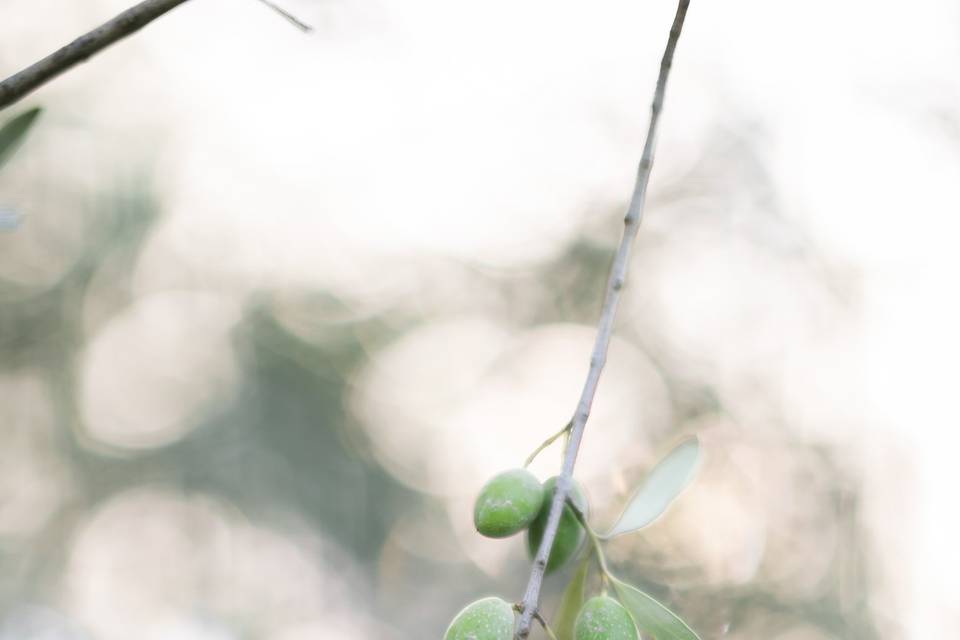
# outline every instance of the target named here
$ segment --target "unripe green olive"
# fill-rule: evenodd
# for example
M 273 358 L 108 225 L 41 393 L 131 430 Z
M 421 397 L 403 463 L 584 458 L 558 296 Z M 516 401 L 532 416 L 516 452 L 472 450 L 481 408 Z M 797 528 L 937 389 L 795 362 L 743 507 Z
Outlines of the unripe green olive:
M 639 636 L 634 621 L 624 607 L 614 599 L 606 596 L 596 596 L 584 603 L 576 619 L 574 629 L 574 640 L 638 640 Z
M 474 602 L 463 609 L 454 619 L 444 635 L 444 640 L 512 640 L 514 631 L 514 613 L 511 605 L 498 597 L 489 597 Z
M 526 469 L 513 469 L 494 476 L 482 489 L 475 503 L 474 522 L 477 530 L 484 536 L 495 538 L 507 537 L 527 528 L 540 511 L 544 495 L 544 488 L 536 477 Z
M 561 517 L 552 549 L 547 562 L 546 573 L 551 573 L 565 564 L 577 553 L 585 538 L 585 531 L 569 505 L 565 505 Z M 547 522 L 558 477 L 552 477 L 544 483 L 545 496 L 540 512 L 529 528 L 527 538 L 528 551 L 531 558 L 535 557 L 540 545 Z M 579 484 L 573 479 L 568 497 L 585 516 L 588 512 L 587 498 Z

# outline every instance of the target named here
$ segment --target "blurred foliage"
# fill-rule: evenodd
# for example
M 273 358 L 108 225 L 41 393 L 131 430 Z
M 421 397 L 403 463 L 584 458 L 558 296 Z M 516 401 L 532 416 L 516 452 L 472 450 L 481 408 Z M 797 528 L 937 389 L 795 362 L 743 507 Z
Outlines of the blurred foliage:
M 0 128 L 0 170 L 22 142 L 28 132 L 42 112 L 41 108 L 35 107 L 20 114 L 4 123 Z
M 350 317 L 349 304 L 323 291 L 257 291 L 243 298 L 243 316 L 230 337 L 242 371 L 236 393 L 183 437 L 164 447 L 126 452 L 90 442 L 84 434 L 78 366 L 92 333 L 136 300 L 131 279 L 146 242 L 162 219 L 163 202 L 147 177 L 124 181 L 89 202 L 83 252 L 55 285 L 44 288 L 0 280 L 0 369 L 8 375 L 36 371 L 54 395 L 57 458 L 68 468 L 71 487 L 67 499 L 36 535 L 0 543 L 0 619 L 35 604 L 57 609 L 60 579 L 68 564 L 72 540 L 87 517 L 116 496 L 139 486 L 162 486 L 183 494 L 213 496 L 235 507 L 249 521 L 284 529 L 292 516 L 347 555 L 358 576 L 353 585 L 367 611 L 396 637 L 423 638 L 424 628 L 441 630 L 452 611 L 481 591 L 519 590 L 528 567 L 519 561 L 495 579 L 469 561 L 386 551 L 398 519 L 409 513 L 439 514 L 431 546 L 456 545 L 441 498 L 416 492 L 393 477 L 370 454 L 365 432 L 348 408 L 351 380 L 383 346 L 432 318 L 400 305 L 367 317 Z M 798 625 L 810 625 L 824 637 L 866 640 L 882 637 L 868 604 L 871 577 L 858 512 L 858 492 L 829 451 L 785 437 L 781 442 L 830 492 L 815 494 L 815 511 L 834 521 L 841 532 L 823 585 L 799 596 L 759 577 L 741 584 L 707 580 L 695 564 L 676 566 L 652 538 L 631 539 L 620 556 L 613 555 L 619 572 L 674 609 L 705 637 L 771 638 Z M 464 278 L 498 294 L 493 312 L 513 327 L 534 327 L 556 322 L 594 323 L 614 238 L 604 244 L 580 238 L 551 260 L 519 274 L 464 267 Z M 676 418 L 671 437 L 691 429 L 704 416 L 723 415 L 726 410 L 712 381 L 679 369 L 669 358 L 657 358 L 658 347 L 634 335 L 668 384 Z M 318 311 L 307 338 L 283 321 L 284 306 Z M 264 634 L 241 620 L 223 620 L 233 637 L 259 637 Z M 548 609 L 556 605 L 564 581 L 551 580 L 545 598 Z M 663 238 L 655 228 L 641 239 L 645 249 L 654 251 Z M 667 187 L 661 196 L 667 203 L 683 196 Z M 770 250 L 793 254 L 795 248 L 787 242 Z M 86 304 L 93 296 L 99 301 L 94 313 Z M 788 543 L 776 553 L 795 553 Z

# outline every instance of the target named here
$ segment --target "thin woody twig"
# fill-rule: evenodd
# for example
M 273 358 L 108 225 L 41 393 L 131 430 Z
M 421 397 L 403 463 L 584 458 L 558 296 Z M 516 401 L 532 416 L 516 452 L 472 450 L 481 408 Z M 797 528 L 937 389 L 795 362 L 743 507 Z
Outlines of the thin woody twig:
M 538 621 L 550 640 L 559 640 L 555 634 L 552 629 L 547 622 L 540 613 L 536 613 L 534 618 Z
M 269 0 L 258 0 L 263 4 L 277 13 L 284 18 L 294 26 L 306 33 L 311 32 L 313 28 L 299 19 L 295 16 Z
M 612 335 L 613 324 L 628 269 L 628 260 L 642 218 L 647 188 L 653 163 L 657 129 L 664 100 L 666 86 L 675 50 L 690 0 L 680 0 L 662 59 L 651 109 L 650 121 L 631 200 L 624 221 L 624 232 L 612 265 L 588 373 L 574 417 L 561 473 L 558 479 L 543 537 L 534 561 L 525 594 L 520 606 L 520 615 L 515 632 L 515 640 L 523 640 L 528 637 L 533 621 L 538 614 L 540 594 L 548 558 L 554 542 L 564 503 L 569 492 L 574 467 L 586 423 L 589 416 L 601 372 L 605 364 Z
M 132 34 L 144 26 L 188 0 L 146 0 L 121 13 L 99 27 L 81 36 L 69 44 L 19 72 L 0 82 L 0 110 L 8 107 L 47 82 L 89 58 L 114 43 Z
M 188 0 L 145 0 L 118 15 L 94 30 L 87 33 L 48 56 L 0 82 L 0 110 L 13 104 L 44 84 L 120 40 L 131 34 Z M 311 27 L 269 0 L 258 0 L 304 32 L 313 31 Z

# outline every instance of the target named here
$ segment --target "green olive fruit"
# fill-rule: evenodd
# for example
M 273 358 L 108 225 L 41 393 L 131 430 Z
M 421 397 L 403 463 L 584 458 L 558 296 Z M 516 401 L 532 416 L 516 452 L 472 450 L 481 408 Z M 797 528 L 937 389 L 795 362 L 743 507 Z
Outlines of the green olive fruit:
M 444 640 L 512 640 L 514 632 L 514 614 L 513 607 L 505 601 L 497 597 L 489 597 L 474 602 L 463 609 L 454 619 L 444 635 Z
M 585 531 L 570 506 L 565 504 L 545 572 L 550 573 L 566 564 L 577 553 L 585 538 Z M 557 477 L 552 477 L 544 483 L 545 496 L 539 513 L 528 529 L 527 544 L 530 557 L 534 558 L 539 548 L 548 518 L 553 496 L 555 492 Z M 585 516 L 588 512 L 587 499 L 579 483 L 573 480 L 568 497 Z
M 482 535 L 493 538 L 501 538 L 510 536 L 527 528 L 540 511 L 544 495 L 544 488 L 536 477 L 526 469 L 513 469 L 494 476 L 482 489 L 476 501 L 474 511 L 474 521 L 476 528 Z
M 574 634 L 575 640 L 638 640 L 639 636 L 634 622 L 627 610 L 617 601 L 607 596 L 596 596 L 584 603 L 576 619 L 574 627 Z

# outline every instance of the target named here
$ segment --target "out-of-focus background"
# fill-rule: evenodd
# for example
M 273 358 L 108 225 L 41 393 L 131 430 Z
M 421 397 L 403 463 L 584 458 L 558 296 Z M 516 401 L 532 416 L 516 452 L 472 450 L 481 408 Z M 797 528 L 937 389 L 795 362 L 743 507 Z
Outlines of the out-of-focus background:
M 0 115 L 2 122 L 35 105 L 46 109 L 20 150 L 0 171 L 0 376 L 0 640 L 437 639 L 462 605 L 485 594 L 519 600 L 529 571 L 522 539 L 484 540 L 471 528 L 472 497 L 490 474 L 515 465 L 571 416 L 587 366 L 603 285 L 638 159 L 657 67 L 675 6 L 672 1 L 284 0 L 283 6 L 316 28 L 305 36 L 255 0 L 194 0 Z M 610 356 L 577 469 L 599 528 L 610 524 L 644 473 L 680 434 L 699 433 L 708 455 L 698 480 L 658 524 L 611 544 L 612 563 L 679 611 L 706 639 L 854 640 L 960 638 L 960 532 L 957 404 L 960 139 L 960 5 L 953 1 L 784 3 L 743 0 L 693 3 L 675 63 L 648 204 Z M 123 9 L 133 0 L 3 0 L 0 10 L 0 74 L 5 77 Z M 560 451 L 550 448 L 533 467 L 542 479 L 557 472 Z M 550 613 L 564 584 L 562 576 L 548 580 L 544 608 Z

